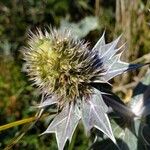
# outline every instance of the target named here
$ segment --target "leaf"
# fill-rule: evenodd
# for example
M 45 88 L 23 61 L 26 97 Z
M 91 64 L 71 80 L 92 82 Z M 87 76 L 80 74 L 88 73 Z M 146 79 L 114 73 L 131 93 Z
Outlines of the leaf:
M 121 61 L 120 59 L 124 49 L 125 49 L 126 45 L 125 44 L 121 45 L 123 46 L 117 47 L 119 42 L 121 38 L 121 36 L 120 36 L 115 40 L 110 43 L 106 44 L 105 45 L 105 41 L 104 37 L 105 33 L 103 33 L 102 37 L 100 39 L 93 48 L 93 50 L 98 51 L 99 55 L 99 56 L 102 60 L 103 64 L 103 69 L 104 67 L 105 72 L 101 73 L 97 79 L 97 80 L 104 81 L 104 82 L 108 81 L 114 77 L 127 71 L 136 69 L 145 65 L 137 64 L 131 64 Z
M 63 109 L 54 119 L 48 127 L 46 131 L 42 134 L 51 133 L 55 133 L 56 135 L 57 142 L 59 150 L 63 150 L 64 147 L 67 140 L 68 138 L 70 142 L 72 137 L 72 136 L 79 121 L 81 117 L 78 109 L 77 106 L 72 103 L 69 105 L 70 104 L 66 104 L 66 105 Z
M 104 62 L 109 59 L 113 57 L 117 52 L 122 51 L 123 51 L 123 46 L 125 46 L 125 44 L 119 48 L 116 48 L 119 41 L 121 37 L 120 35 L 118 38 L 110 43 L 106 44 L 100 47 L 102 48 L 98 51 L 100 52 L 101 50 L 100 56 L 99 54 L 100 58 L 102 58 Z
M 125 44 L 124 43 L 121 47 L 117 48 L 118 43 L 121 37 L 120 35 L 116 40 L 115 40 L 110 43 L 106 44 L 105 43 L 105 31 L 102 36 L 98 41 L 93 48 L 93 51 L 98 51 L 99 55 L 100 58 L 103 59 L 104 64 L 105 62 L 110 64 L 109 62 L 110 62 L 114 55 L 121 53 L 125 48 Z
M 100 138 L 98 135 L 97 140 L 93 145 L 92 144 L 93 149 L 95 150 L 100 149 L 109 150 L 113 149 L 111 150 L 137 150 L 138 146 L 138 140 L 136 136 L 130 129 L 131 129 L 128 123 L 129 122 L 121 122 L 124 121 L 119 118 L 120 124 L 119 122 L 119 126 L 113 119 L 111 122 L 113 132 L 116 139 L 117 144 L 118 148 L 106 137 Z M 96 147 L 95 149 L 94 148 L 95 147 Z
M 108 111 L 108 107 L 107 106 L 104 102 L 102 98 L 101 93 L 97 90 L 95 88 L 94 94 L 89 98 L 91 99 L 85 99 L 82 101 L 82 105 L 81 109 L 82 113 L 82 120 L 86 130 L 88 131 L 92 128 L 94 127 L 98 129 L 108 136 L 115 144 L 115 139 L 112 132 L 110 124 L 108 117 L 106 113 Z
M 134 120 L 133 122 L 129 122 L 125 120 L 124 121 L 120 118 L 119 117 L 119 122 L 116 123 L 114 120 L 111 120 L 111 124 L 114 136 L 115 136 L 117 144 L 120 150 L 147 150 L 150 148 L 149 144 L 150 140 L 150 129 L 148 125 L 143 125 L 140 124 L 140 120 Z M 100 138 L 98 135 L 96 142 L 91 145 L 93 146 L 91 146 L 93 150 L 101 149 L 108 150 L 112 149 L 114 150 L 118 150 L 118 148 L 110 141 L 109 141 L 107 137 Z M 95 149 L 93 148 L 96 147 Z
M 128 118 L 132 118 L 136 115 L 129 109 L 131 108 L 128 108 L 124 103 L 123 104 L 119 98 L 118 96 L 117 98 L 117 96 L 113 94 L 114 95 L 108 95 L 110 96 L 104 95 L 103 96 L 104 100 L 106 104 L 112 108 L 116 113 L 117 111 L 117 115 L 120 116 L 124 117 L 130 119 Z M 118 101 L 119 99 L 120 101 Z
M 101 47 L 105 45 L 105 32 L 103 32 L 103 35 L 101 37 L 98 41 L 93 48 L 94 51 L 98 51 L 99 52 L 99 56 L 100 56 L 104 53 L 106 52 L 102 50 Z
M 113 121 L 111 124 L 112 126 L 114 135 L 116 139 L 120 139 L 122 140 L 122 144 L 120 141 L 118 144 L 119 148 L 122 150 L 137 150 L 137 146 L 138 146 L 137 144 L 138 140 L 136 136 L 128 127 L 122 128 Z M 124 126 L 126 126 L 125 124 Z

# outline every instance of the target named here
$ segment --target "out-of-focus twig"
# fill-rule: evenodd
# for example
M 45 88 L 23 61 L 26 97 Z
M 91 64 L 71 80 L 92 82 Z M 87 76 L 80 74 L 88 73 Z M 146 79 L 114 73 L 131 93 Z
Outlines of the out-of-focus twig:
M 150 63 L 150 53 L 146 54 L 143 56 L 139 58 L 132 62 L 130 63 L 135 63 L 144 62 L 148 62 L 149 61 Z
M 99 15 L 100 7 L 100 0 L 96 0 L 95 3 L 95 16 L 98 16 Z

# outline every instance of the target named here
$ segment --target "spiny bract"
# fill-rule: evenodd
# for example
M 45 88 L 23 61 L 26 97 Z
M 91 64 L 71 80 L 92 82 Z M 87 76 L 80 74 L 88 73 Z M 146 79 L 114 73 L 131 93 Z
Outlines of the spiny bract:
M 130 65 L 127 63 L 120 61 L 120 57 L 124 48 L 124 43 L 121 47 L 117 47 L 118 42 L 120 37 L 115 40 L 111 43 L 105 44 L 104 33 L 93 49 L 89 49 L 86 43 L 73 38 L 70 31 L 66 30 L 61 30 L 51 29 L 49 34 L 47 31 L 43 32 L 38 29 L 36 34 L 30 34 L 30 38 L 27 47 L 23 51 L 26 69 L 25 71 L 28 73 L 29 77 L 33 82 L 41 91 L 44 96 L 44 100 L 39 106 L 39 108 L 43 108 L 49 106 L 53 104 L 57 104 L 59 110 L 61 109 L 60 113 L 55 117 L 47 129 L 44 133 L 56 133 L 56 137 L 59 149 L 59 150 L 63 149 L 68 138 L 71 141 L 72 136 L 76 127 L 78 123 L 81 118 L 86 130 L 88 132 L 91 128 L 95 127 L 100 130 L 104 133 L 115 143 L 115 141 L 107 115 L 108 108 L 107 107 L 103 100 L 103 93 L 92 86 L 92 83 L 108 83 L 108 81 L 115 76 L 124 72 L 130 69 L 133 69 L 137 67 L 136 65 Z

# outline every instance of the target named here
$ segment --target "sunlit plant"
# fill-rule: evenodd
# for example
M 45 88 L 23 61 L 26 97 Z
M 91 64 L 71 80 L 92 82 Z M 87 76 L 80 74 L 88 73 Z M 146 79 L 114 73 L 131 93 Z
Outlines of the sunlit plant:
M 104 39 L 105 34 L 103 34 L 94 47 L 90 49 L 87 43 L 74 38 L 70 31 L 66 30 L 62 30 L 50 29 L 50 32 L 44 31 L 43 33 L 39 28 L 36 33 L 30 33 L 29 36 L 28 46 L 22 51 L 24 57 L 25 63 L 25 70 L 33 84 L 39 89 L 44 98 L 38 106 L 39 109 L 44 109 L 52 105 L 56 105 L 57 107 L 58 113 L 46 130 L 43 134 L 50 133 L 55 133 L 59 150 L 63 150 L 64 147 L 67 140 L 71 141 L 74 132 L 80 120 L 82 121 L 86 131 L 88 132 L 94 127 L 100 130 L 106 135 L 115 143 L 116 143 L 107 114 L 108 106 L 105 104 L 103 95 L 107 95 L 107 94 L 95 88 L 93 84 L 100 84 L 104 83 L 109 84 L 109 80 L 116 76 L 125 72 L 136 68 L 141 65 L 129 64 L 124 62 L 120 60 L 120 58 L 125 46 L 125 43 L 119 47 L 118 44 L 121 36 L 115 40 L 110 43 L 106 44 Z

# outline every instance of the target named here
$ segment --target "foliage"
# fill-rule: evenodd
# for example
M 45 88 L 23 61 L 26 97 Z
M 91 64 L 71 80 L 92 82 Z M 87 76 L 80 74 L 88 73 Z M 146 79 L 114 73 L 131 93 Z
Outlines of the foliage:
M 91 47 L 95 44 L 100 34 L 105 30 L 106 36 L 106 41 L 109 41 L 122 32 L 129 46 L 128 50 L 123 57 L 125 61 L 138 59 L 134 62 L 141 63 L 145 63 L 149 61 L 150 34 L 148 34 L 150 27 L 148 24 L 150 21 L 150 14 L 148 10 L 150 7 L 150 2 L 147 0 L 133 0 L 132 2 L 129 0 L 107 0 L 109 1 L 101 0 L 86 0 L 88 1 L 80 0 L 35 0 L 10 0 L 1 0 L 0 3 L 0 82 L 0 126 L 14 121 L 33 116 L 37 110 L 33 106 L 37 105 L 40 99 L 39 92 L 30 86 L 31 82 L 27 80 L 26 74 L 22 73 L 22 57 L 19 50 L 26 44 L 27 39 L 26 32 L 30 29 L 34 32 L 37 27 L 46 27 L 50 25 L 62 28 L 67 27 L 66 26 L 74 30 L 74 35 L 87 40 L 91 43 Z M 133 73 L 127 74 L 116 78 L 111 82 L 113 86 L 105 85 L 94 85 L 98 90 L 105 92 L 110 92 L 110 99 L 105 94 L 105 103 L 110 106 L 109 114 L 109 118 L 111 118 L 111 125 L 118 144 L 121 150 L 138 150 L 142 149 L 144 150 L 149 149 L 149 128 L 150 124 L 149 117 L 149 73 L 146 74 L 145 78 L 141 79 L 147 71 L 147 67 L 144 67 Z M 51 121 L 51 118 L 46 117 L 46 118 L 36 123 L 16 145 L 14 145 L 13 149 L 44 149 L 57 149 L 56 140 L 54 135 L 49 135 L 37 136 L 41 134 Z M 89 147 L 94 150 L 99 149 L 119 149 L 110 140 L 100 132 L 94 129 L 91 130 L 92 137 L 85 135 L 83 126 L 80 123 L 77 130 L 73 136 L 70 146 L 67 142 L 65 149 L 86 149 Z M 1 132 L 0 137 L 0 149 L 2 149 L 11 143 L 11 139 L 21 133 L 24 126 L 19 126 Z M 111 88 L 120 98 L 115 95 L 112 95 Z M 48 112 L 53 112 L 53 108 L 48 110 Z M 132 89 L 136 86 L 135 90 Z

